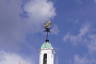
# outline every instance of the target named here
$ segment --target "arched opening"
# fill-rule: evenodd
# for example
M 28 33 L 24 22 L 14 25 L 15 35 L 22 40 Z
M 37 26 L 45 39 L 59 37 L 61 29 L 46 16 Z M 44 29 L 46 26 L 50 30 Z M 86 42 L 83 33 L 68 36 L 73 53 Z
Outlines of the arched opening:
M 43 59 L 43 64 L 47 64 L 47 54 L 44 54 Z

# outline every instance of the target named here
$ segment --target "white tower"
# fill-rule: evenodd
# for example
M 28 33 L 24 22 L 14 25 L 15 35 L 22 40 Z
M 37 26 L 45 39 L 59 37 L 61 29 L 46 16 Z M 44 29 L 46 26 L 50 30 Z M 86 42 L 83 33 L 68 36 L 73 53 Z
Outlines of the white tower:
M 50 33 L 51 23 L 50 21 L 48 22 L 45 24 L 44 23 L 45 32 L 47 33 L 46 37 L 46 41 L 42 44 L 40 52 L 39 64 L 54 64 L 54 50 L 51 44 L 50 42 L 49 44 L 48 35 L 49 31 Z
M 42 44 L 40 52 L 40 56 L 39 63 L 42 64 L 54 64 L 54 50 L 51 44 L 51 43 L 48 42 L 50 41 L 46 41 L 46 42 Z

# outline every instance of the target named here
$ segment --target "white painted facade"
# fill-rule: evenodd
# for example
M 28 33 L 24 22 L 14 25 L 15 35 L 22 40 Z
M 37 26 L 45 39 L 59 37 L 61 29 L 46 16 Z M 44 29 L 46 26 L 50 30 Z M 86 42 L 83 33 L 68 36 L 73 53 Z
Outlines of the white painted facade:
M 44 64 L 44 58 L 44 54 L 47 54 L 47 62 L 45 64 L 54 64 L 54 49 L 51 47 L 47 48 L 41 48 L 40 52 L 39 63 L 40 64 Z

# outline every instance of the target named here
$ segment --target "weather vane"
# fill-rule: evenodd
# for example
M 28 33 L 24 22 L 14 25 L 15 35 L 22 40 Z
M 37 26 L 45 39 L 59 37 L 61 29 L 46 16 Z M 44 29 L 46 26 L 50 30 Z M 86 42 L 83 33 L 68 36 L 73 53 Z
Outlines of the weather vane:
M 44 25 L 45 32 L 47 33 L 46 36 L 46 42 L 48 42 L 49 41 L 48 36 L 49 33 L 52 26 L 52 22 L 51 21 L 47 21 Z

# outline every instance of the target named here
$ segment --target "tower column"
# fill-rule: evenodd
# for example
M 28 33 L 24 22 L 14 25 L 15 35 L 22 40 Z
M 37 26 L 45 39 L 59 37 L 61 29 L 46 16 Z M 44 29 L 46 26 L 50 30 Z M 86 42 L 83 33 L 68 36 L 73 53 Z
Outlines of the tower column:
M 39 64 L 54 64 L 54 50 L 50 43 L 48 42 L 47 42 L 43 43 L 43 45 L 41 47 L 40 53 Z
M 49 23 L 44 24 L 45 32 L 47 33 L 45 42 L 43 43 L 41 47 L 40 52 L 39 64 L 54 64 L 54 50 L 50 42 L 49 43 L 48 34 L 50 32 L 51 24 L 51 22 L 47 22 Z

